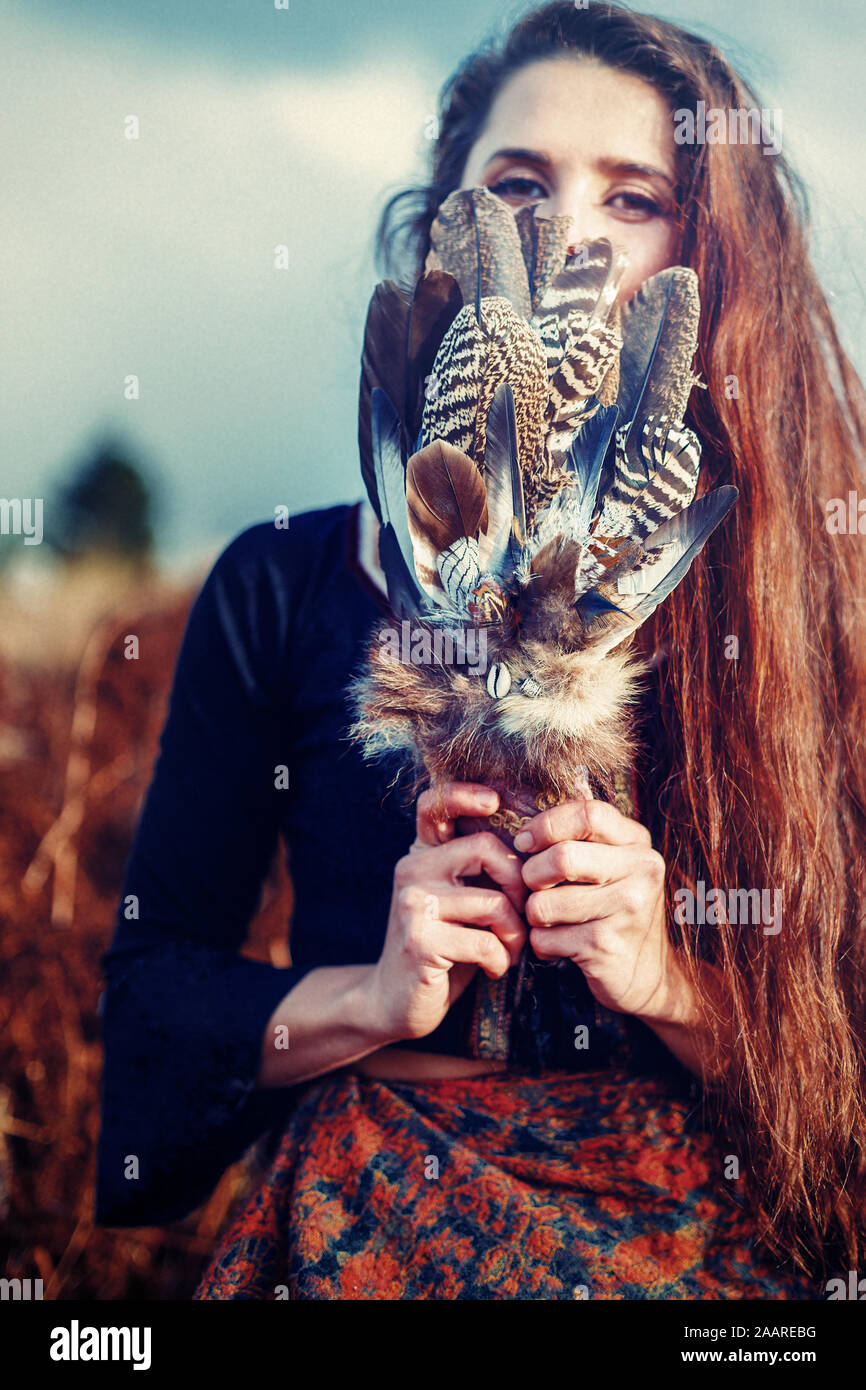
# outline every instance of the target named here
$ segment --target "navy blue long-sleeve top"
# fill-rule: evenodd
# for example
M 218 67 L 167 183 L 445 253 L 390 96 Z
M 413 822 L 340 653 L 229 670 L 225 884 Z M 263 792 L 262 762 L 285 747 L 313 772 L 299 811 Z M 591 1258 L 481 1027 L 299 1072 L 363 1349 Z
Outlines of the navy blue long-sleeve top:
M 108 1225 L 155 1225 L 183 1217 L 209 1195 L 222 1173 L 259 1135 L 279 1129 L 298 1098 L 299 1087 L 256 1089 L 264 1032 L 277 1004 L 312 968 L 374 962 L 381 953 L 389 914 L 394 866 L 415 839 L 414 811 L 392 764 L 367 764 L 345 734 L 353 715 L 345 691 L 388 604 L 357 563 L 359 507 L 343 505 L 292 516 L 287 530 L 263 523 L 240 534 L 219 557 L 191 611 L 183 641 L 158 758 L 129 859 L 112 945 L 104 958 L 102 1105 L 95 1220 Z M 551 1067 L 598 1066 L 625 1058 L 639 1070 L 683 1071 L 647 1026 L 596 1008 L 578 968 L 568 964 L 566 1011 L 546 1032 L 563 1040 L 560 1051 L 540 1060 Z M 294 893 L 288 969 L 254 961 L 239 954 L 280 836 L 285 844 Z M 433 1034 L 401 1044 L 433 1052 L 464 1055 L 474 990 L 469 986 Z M 597 1043 L 588 1055 L 573 1046 L 574 1026 L 592 1019 Z M 543 1009 L 564 1010 L 561 974 Z

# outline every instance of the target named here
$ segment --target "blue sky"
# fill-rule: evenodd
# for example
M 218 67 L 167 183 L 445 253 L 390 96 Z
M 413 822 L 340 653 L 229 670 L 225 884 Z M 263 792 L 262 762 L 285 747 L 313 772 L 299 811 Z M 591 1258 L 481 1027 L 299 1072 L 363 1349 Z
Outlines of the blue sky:
M 2 495 L 44 495 L 107 434 L 118 435 L 165 492 L 164 554 L 173 561 L 203 556 L 283 502 L 296 512 L 361 496 L 356 434 L 358 358 L 366 303 L 375 280 L 371 242 L 377 214 L 388 194 L 422 174 L 428 148 L 423 131 L 442 83 L 474 42 L 527 7 L 482 0 L 289 0 L 289 10 L 275 10 L 272 0 L 26 0 L 0 0 L 0 63 L 2 70 L 0 253 L 3 285 Z M 861 372 L 866 371 L 866 186 L 861 107 L 866 25 L 863 0 L 834 0 L 821 8 L 806 0 L 697 0 L 660 6 L 637 4 L 711 37 L 759 90 L 764 106 L 783 108 L 785 151 L 805 178 L 813 202 L 815 259 L 845 342 Z M 122 380 L 132 372 L 141 380 L 140 400 L 124 400 Z M 138 141 L 125 140 L 122 122 L 133 113 L 142 125 Z M 288 270 L 273 269 L 273 246 L 288 246 Z

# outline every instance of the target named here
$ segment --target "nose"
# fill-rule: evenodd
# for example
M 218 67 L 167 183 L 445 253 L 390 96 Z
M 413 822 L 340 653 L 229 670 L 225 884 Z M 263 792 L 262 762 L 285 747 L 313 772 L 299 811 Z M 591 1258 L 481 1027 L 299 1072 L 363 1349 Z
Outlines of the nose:
M 604 234 L 602 220 L 585 191 L 577 189 L 555 191 L 539 208 L 539 215 L 547 217 L 568 216 L 571 220 L 568 245 L 568 254 L 572 255 L 581 243 L 593 240 Z
M 600 211 L 585 197 L 554 194 L 539 210 L 539 215 L 550 217 L 567 214 L 571 219 L 571 223 L 566 254 L 569 260 L 577 255 L 581 246 L 603 238 L 611 242 L 612 250 L 616 258 L 626 258 L 616 278 L 617 282 L 616 300 L 622 306 L 632 297 L 640 282 L 641 277 L 633 284 L 634 277 L 629 273 L 626 249 L 618 237 L 613 236 Z

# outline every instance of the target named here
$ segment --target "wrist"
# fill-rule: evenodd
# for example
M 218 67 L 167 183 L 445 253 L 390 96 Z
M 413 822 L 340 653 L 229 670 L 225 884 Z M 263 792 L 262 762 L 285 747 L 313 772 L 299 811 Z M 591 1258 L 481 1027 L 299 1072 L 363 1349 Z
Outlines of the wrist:
M 673 960 L 659 1007 L 637 1015 L 684 1065 L 707 1085 L 720 1079 L 725 1063 L 709 1024 L 702 1001 L 694 985 L 677 962 Z M 704 963 L 700 971 L 701 982 L 716 999 L 717 974 Z
M 383 1007 L 383 991 L 377 962 L 366 966 L 363 973 L 353 986 L 351 1004 L 352 1014 L 367 1043 L 374 1049 L 400 1041 L 402 1035 L 392 1025 Z
M 694 988 L 671 952 L 667 970 L 658 988 L 644 1009 L 637 1012 L 635 1016 L 647 1025 L 656 1030 L 680 1031 L 692 1029 L 699 1024 L 700 1012 Z

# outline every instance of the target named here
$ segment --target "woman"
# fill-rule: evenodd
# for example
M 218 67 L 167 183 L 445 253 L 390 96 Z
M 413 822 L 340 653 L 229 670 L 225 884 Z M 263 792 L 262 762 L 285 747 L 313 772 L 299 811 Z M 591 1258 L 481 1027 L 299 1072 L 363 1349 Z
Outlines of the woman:
M 821 1298 L 826 1274 L 859 1267 L 864 1231 L 863 942 L 858 932 L 866 790 L 861 759 L 866 642 L 856 609 L 866 596 L 854 538 L 829 534 L 824 506 L 858 487 L 866 422 L 863 391 L 841 347 L 806 253 L 798 185 L 782 159 L 755 143 L 677 144 L 676 111 L 761 109 L 757 98 L 707 42 L 619 6 L 554 3 L 527 14 L 503 43 L 471 56 L 444 90 L 431 184 L 386 208 L 379 248 L 410 284 L 422 266 L 434 212 L 452 189 L 485 184 L 510 203 L 573 216 L 574 243 L 605 235 L 630 257 L 622 300 L 661 267 L 686 263 L 698 273 L 703 310 L 697 367 L 707 389 L 692 393 L 689 421 L 702 439 L 706 484 L 736 483 L 741 502 L 640 637 L 653 666 L 644 712 L 645 744 L 629 802 L 565 805 L 535 817 L 524 865 L 490 834 L 455 838 L 455 819 L 496 809 L 483 787 L 453 784 L 422 794 L 411 817 L 384 770 L 365 767 L 346 738 L 345 687 L 385 601 L 369 508 L 337 507 L 244 532 L 219 559 L 190 617 L 158 765 L 138 832 L 107 974 L 105 1076 L 97 1219 L 110 1224 L 156 1223 L 187 1213 L 258 1134 L 275 1134 L 269 1174 L 228 1234 L 197 1294 L 203 1298 Z M 518 1038 L 508 1064 L 464 1055 L 478 970 L 498 979 L 515 961 L 527 934 L 539 958 L 571 962 L 540 999 L 538 1036 Z M 278 970 L 237 955 L 279 831 L 288 843 L 295 896 L 291 970 Z M 711 888 L 782 890 L 782 928 L 768 933 L 673 910 Z M 488 893 L 461 882 L 484 869 L 499 887 Z

